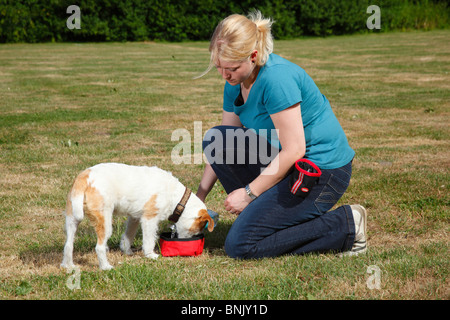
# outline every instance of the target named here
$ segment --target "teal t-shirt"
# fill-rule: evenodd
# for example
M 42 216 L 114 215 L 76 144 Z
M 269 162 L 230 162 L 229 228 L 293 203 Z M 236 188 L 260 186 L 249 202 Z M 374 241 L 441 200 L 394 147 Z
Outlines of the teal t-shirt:
M 271 134 L 275 128 L 270 116 L 300 102 L 306 143 L 306 150 L 305 157 L 315 163 L 322 169 L 334 169 L 345 165 L 353 159 L 355 153 L 349 145 L 345 134 L 331 108 L 329 101 L 320 91 L 310 76 L 299 66 L 275 54 L 271 54 L 265 65 L 261 68 L 245 104 L 239 101 L 240 93 L 240 85 L 233 86 L 226 82 L 224 90 L 223 109 L 229 112 L 233 112 L 238 115 L 242 124 L 247 128 L 253 129 L 258 133 L 263 132 L 271 144 L 283 148 L 279 144 L 278 137 Z

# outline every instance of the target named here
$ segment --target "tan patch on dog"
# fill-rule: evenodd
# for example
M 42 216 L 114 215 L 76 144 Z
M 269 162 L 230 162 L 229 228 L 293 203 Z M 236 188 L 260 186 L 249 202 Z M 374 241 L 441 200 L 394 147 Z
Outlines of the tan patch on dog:
M 80 173 L 75 180 L 75 181 L 72 188 L 71 193 L 72 196 L 77 196 L 83 194 L 86 189 L 88 185 L 88 180 L 90 173 L 90 169 L 87 169 Z
M 105 238 L 105 220 L 103 212 L 103 208 L 104 204 L 103 198 L 96 188 L 88 186 L 85 191 L 85 197 L 84 201 L 85 207 L 85 212 L 89 219 L 96 232 L 98 240 L 96 241 L 100 244 L 102 244 Z
M 205 209 L 201 209 L 198 214 L 198 216 L 190 228 L 190 232 L 195 234 L 203 230 L 203 229 L 208 221 L 209 222 L 208 227 L 208 231 L 212 232 L 214 228 L 214 221 L 210 216 Z
M 143 217 L 148 220 L 154 218 L 158 213 L 158 209 L 156 206 L 156 201 L 157 195 L 155 194 L 156 195 L 152 195 L 148 201 L 146 203 L 143 208 Z
M 67 198 L 66 207 L 66 215 L 69 216 L 73 214 L 72 203 L 71 198 L 74 197 L 82 195 L 85 191 L 88 185 L 88 180 L 90 172 L 89 168 L 80 173 L 75 180 L 70 192 L 69 193 Z

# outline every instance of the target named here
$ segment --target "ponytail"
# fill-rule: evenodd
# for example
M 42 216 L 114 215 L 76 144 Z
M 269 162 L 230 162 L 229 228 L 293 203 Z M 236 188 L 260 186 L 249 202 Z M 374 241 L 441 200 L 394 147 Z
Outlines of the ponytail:
M 267 61 L 270 55 L 273 51 L 273 38 L 271 32 L 271 27 L 274 21 L 269 18 L 264 18 L 259 10 L 253 10 L 248 16 L 249 20 L 256 24 L 257 29 L 256 34 L 257 43 L 255 48 L 258 52 L 256 64 L 260 66 L 264 65 Z

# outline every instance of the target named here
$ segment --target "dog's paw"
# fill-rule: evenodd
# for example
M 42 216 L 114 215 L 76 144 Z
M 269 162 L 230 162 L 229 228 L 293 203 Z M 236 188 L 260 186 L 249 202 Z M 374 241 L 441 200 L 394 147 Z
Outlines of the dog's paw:
M 152 253 L 145 255 L 146 258 L 150 258 L 154 260 L 158 259 L 159 255 L 160 254 L 153 253 Z
M 133 255 L 133 250 L 132 252 L 131 246 L 129 240 L 126 240 L 124 236 L 123 235 L 120 244 L 120 248 L 123 253 L 127 255 Z
M 72 262 L 72 264 L 68 263 L 63 263 L 65 262 L 61 263 L 60 267 L 61 269 L 72 270 L 76 267 L 75 266 Z
M 132 248 L 130 248 L 126 250 L 122 250 L 123 254 L 128 255 L 130 256 L 134 254 L 132 250 L 130 249 Z
M 123 253 L 123 254 L 128 255 L 133 255 L 133 252 L 131 248 L 130 247 L 126 247 L 121 245 L 120 248 Z
M 113 266 L 109 265 L 111 264 L 106 264 L 108 265 L 100 266 L 100 268 L 101 270 L 106 271 L 113 269 Z

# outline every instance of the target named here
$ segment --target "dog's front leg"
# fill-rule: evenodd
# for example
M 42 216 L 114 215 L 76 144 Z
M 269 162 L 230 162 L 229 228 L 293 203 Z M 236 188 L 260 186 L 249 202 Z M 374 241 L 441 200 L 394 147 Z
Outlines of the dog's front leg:
M 158 225 L 158 219 L 155 217 L 150 218 L 142 217 L 141 222 L 143 237 L 143 249 L 145 257 L 155 259 L 159 258 L 159 254 L 154 252 L 156 239 L 157 235 Z

